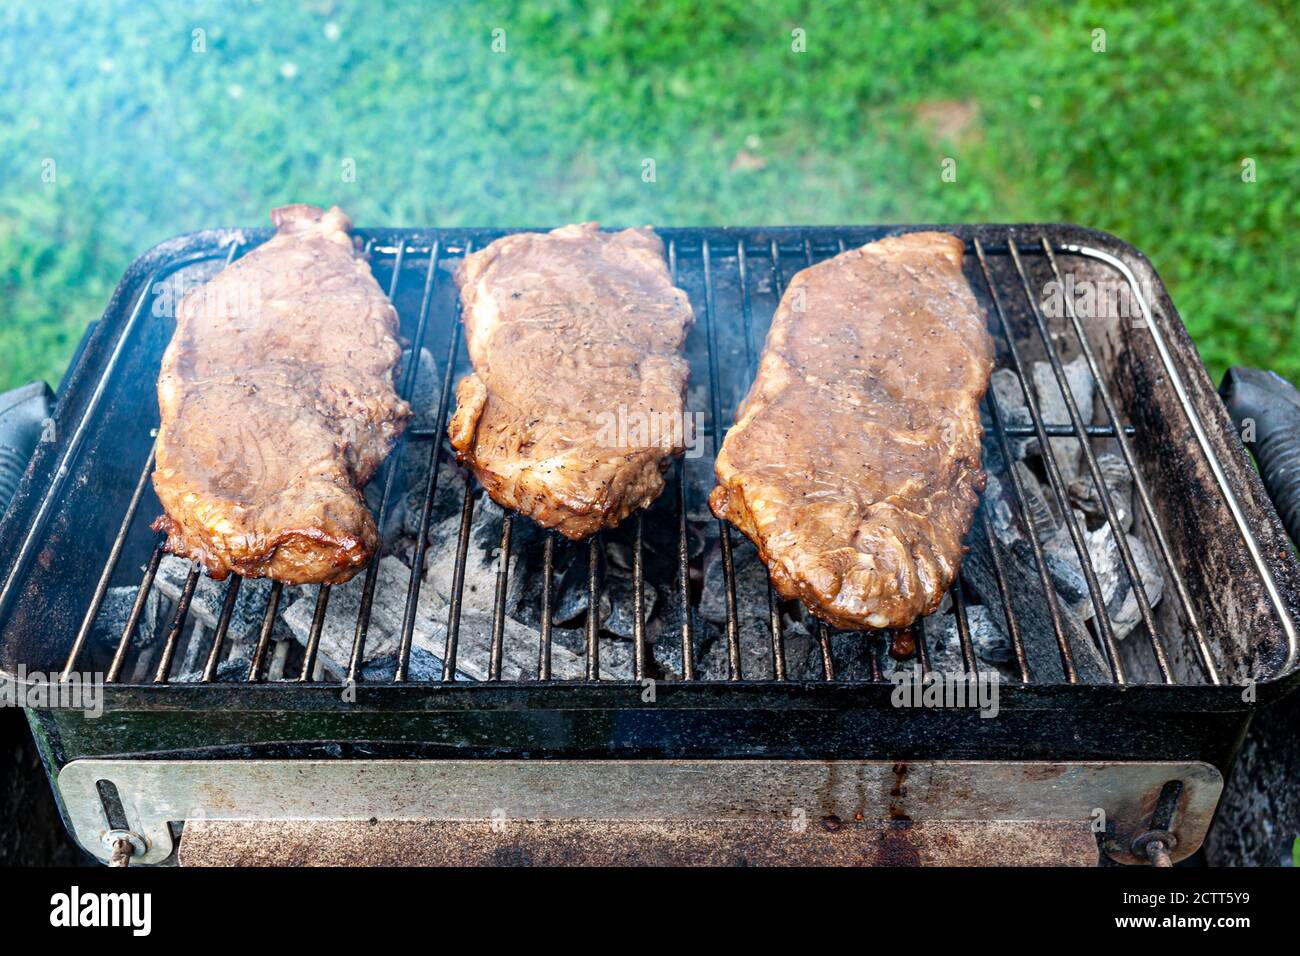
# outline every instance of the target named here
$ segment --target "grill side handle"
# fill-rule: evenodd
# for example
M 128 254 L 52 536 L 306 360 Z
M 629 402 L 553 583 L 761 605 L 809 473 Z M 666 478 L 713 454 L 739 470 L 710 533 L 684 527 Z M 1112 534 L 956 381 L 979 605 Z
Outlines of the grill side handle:
M 37 446 L 42 441 L 56 440 L 53 418 L 56 404 L 63 395 L 71 373 L 78 365 L 90 339 L 98 324 L 98 319 L 89 323 L 70 361 L 56 393 L 45 382 L 37 381 L 0 394 L 0 520 L 4 517 Z
M 39 441 L 49 433 L 55 396 L 46 383 L 37 381 L 0 395 L 0 518 L 4 515 Z
M 1265 486 L 1293 542 L 1300 546 L 1300 392 L 1290 383 L 1275 373 L 1247 367 L 1232 367 L 1226 373 L 1219 389 L 1222 398 L 1243 442 L 1254 454 Z

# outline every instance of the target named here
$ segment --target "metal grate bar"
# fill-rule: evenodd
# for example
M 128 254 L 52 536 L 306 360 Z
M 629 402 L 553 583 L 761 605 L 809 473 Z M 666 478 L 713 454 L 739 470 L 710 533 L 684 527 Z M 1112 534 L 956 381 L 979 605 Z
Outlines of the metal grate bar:
M 456 661 L 468 544 L 473 517 L 474 499 L 472 479 L 467 476 L 463 500 L 462 515 L 453 574 L 452 591 L 448 616 L 447 633 L 444 650 L 443 682 L 451 682 L 455 680 Z M 407 611 L 403 631 L 403 641 L 398 676 L 403 681 L 410 650 L 410 641 L 414 622 L 415 604 L 418 599 L 418 583 L 414 582 L 408 594 Z M 415 568 L 422 567 L 418 561 Z
M 678 520 L 678 574 L 679 596 L 682 611 L 681 636 L 683 664 L 683 680 L 695 681 L 694 640 L 693 615 L 690 598 L 690 567 L 685 462 L 679 458 L 676 464 L 676 501 Z M 677 249 L 675 240 L 670 239 L 668 243 L 668 256 L 670 275 L 674 284 L 679 286 Z
M 914 655 L 919 662 L 923 673 L 929 672 L 931 668 L 931 660 L 927 644 L 924 638 L 924 625 L 919 622 L 901 632 L 910 635 L 914 646 Z
M 275 581 L 272 585 L 262 623 L 257 644 L 251 660 L 247 681 L 252 682 L 258 681 L 261 668 L 273 634 L 275 621 L 283 589 L 283 582 Z
M 442 242 L 434 241 L 431 246 L 423 293 L 408 365 L 404 372 L 399 394 L 403 400 L 410 400 L 418 372 L 419 360 L 426 336 L 431 300 L 437 285 L 437 269 Z M 350 683 L 358 682 L 364 662 L 364 650 L 368 634 L 380 561 L 372 560 L 366 570 L 366 574 L 346 679 Z M 400 440 L 385 462 L 383 476 L 383 490 L 376 520 L 377 525 L 381 530 L 385 526 L 394 483 L 404 446 L 404 441 Z M 400 269 L 395 266 L 389 296 L 394 305 Z M 452 372 L 449 364 L 443 376 L 449 382 Z
M 178 642 L 186 622 L 190 606 L 201 572 L 201 565 L 192 561 L 191 568 L 175 609 L 154 679 L 154 683 L 167 683 L 171 665 Z
M 136 630 L 164 552 L 163 542 L 159 542 L 154 548 L 137 592 L 133 606 L 120 638 L 113 658 L 105 677 L 106 682 L 111 683 L 118 681 L 130 640 Z
M 816 625 L 816 632 L 822 663 L 824 680 L 832 682 L 835 678 L 835 674 L 829 628 L 824 622 L 817 620 Z
M 978 676 L 979 670 L 971 636 L 961 578 L 959 578 L 950 590 L 954 608 L 959 640 L 965 673 Z
M 1173 679 L 1145 589 L 1127 541 L 1127 536 L 1121 524 L 1102 476 L 1097 458 L 1088 439 L 1082 418 L 1065 373 L 1061 358 L 1032 289 L 1016 242 L 1010 239 L 1009 248 L 1037 329 L 1058 386 L 1062 394 L 1081 449 L 1098 493 L 1108 523 L 1130 581 L 1140 614 L 1148 632 L 1148 637 L 1164 682 L 1172 685 Z
M 1212 683 L 1219 684 L 1221 680 L 1205 635 L 1161 524 L 1158 520 L 1144 479 L 1126 437 L 1135 433 L 1131 425 L 1116 431 L 1120 419 L 1113 396 L 1070 297 L 1065 296 L 1066 313 L 1071 323 L 1110 424 L 1112 433 L 1109 437 L 1114 437 L 1133 481 L 1148 526 L 1153 532 L 1169 579 L 1173 581 L 1185 619 L 1193 632 L 1203 671 Z M 1042 236 L 1041 243 L 1057 282 L 1064 282 L 1055 254 L 1046 238 Z
M 1030 683 L 1031 676 L 1017 614 L 1014 610 L 1006 577 L 1000 546 L 982 508 L 976 519 L 983 529 L 993 562 L 996 584 L 1022 683 Z
M 715 459 L 721 447 L 722 418 L 719 383 L 711 260 L 709 242 L 705 238 L 701 249 L 705 295 L 705 319 L 711 419 L 713 426 L 713 448 Z M 725 581 L 726 633 L 729 668 L 729 680 L 736 681 L 741 679 L 740 641 L 730 523 L 717 519 Z
M 501 677 L 504 637 L 506 604 L 513 520 L 510 513 L 506 513 L 503 518 L 494 601 L 494 610 L 488 680 L 499 681 Z
M 551 659 L 553 615 L 554 554 L 555 534 L 548 531 L 545 536 L 543 559 L 543 582 L 541 612 L 541 630 L 539 643 L 538 680 L 549 681 L 551 677 Z
M 406 679 L 428 543 L 429 527 L 441 460 L 441 440 L 436 440 L 430 444 L 428 475 L 422 503 L 415 553 L 410 574 L 399 649 L 399 658 L 394 680 L 401 683 Z M 461 307 L 458 299 L 450 330 L 435 429 L 440 435 L 445 429 L 460 337 Z M 453 601 L 456 617 L 448 623 L 447 646 L 451 653 L 451 661 L 444 657 L 444 681 L 454 680 L 454 649 L 459 627 L 459 591 Z M 461 539 L 456 568 L 458 580 L 463 584 L 468 527 L 462 526 Z M 468 521 L 473 513 L 470 489 L 467 483 L 465 507 L 472 510 L 463 520 Z M 473 243 L 466 241 L 463 256 L 472 253 Z M 431 266 L 431 271 L 436 272 L 436 261 Z M 432 294 L 429 286 L 426 299 Z
M 693 633 L 693 614 L 690 598 L 690 568 L 685 469 L 684 460 L 679 459 L 676 465 L 676 506 L 678 518 L 678 596 L 681 603 L 681 641 L 683 664 L 683 680 L 690 681 L 696 680 Z
M 740 297 L 747 367 L 751 381 L 756 377 L 759 360 L 753 325 L 752 302 L 749 287 L 748 265 L 745 245 L 742 241 L 737 243 L 737 265 L 740 289 Z M 779 603 L 776 599 L 769 575 L 766 581 L 766 597 L 771 638 L 773 661 L 773 678 L 778 681 L 786 681 L 786 668 L 783 629 Z
M 599 618 L 601 589 L 600 564 L 603 534 L 595 534 L 588 540 L 587 575 L 587 614 L 585 624 L 585 645 L 586 677 L 588 681 L 600 681 L 599 652 Z
M 1094 622 L 1102 637 L 1102 643 L 1113 678 L 1119 684 L 1125 683 L 1125 675 L 1099 583 L 1089 557 L 1085 541 L 1067 497 L 1065 484 L 1045 433 L 1038 436 L 1049 481 L 1062 512 L 1063 518 L 1078 556 L 1094 609 Z M 1022 358 L 1001 305 L 1001 299 L 994 293 L 995 310 L 1002 330 L 1002 336 L 1012 360 L 1029 412 L 1037 429 L 1043 422 L 1037 399 L 1028 383 Z M 974 244 L 981 265 L 992 286 L 991 277 L 982 244 L 976 239 Z M 1008 467 L 1014 472 L 1010 462 L 1014 459 L 1008 459 Z
M 1048 437 L 1076 437 L 1080 430 L 1073 425 L 1051 424 L 1044 424 L 1043 431 Z M 1117 433 L 1113 425 L 1103 425 L 1085 424 L 1081 429 L 1089 438 L 1114 438 Z M 1036 437 L 1039 432 L 1031 425 L 1006 425 L 1006 432 L 1011 437 Z M 1121 430 L 1123 434 L 1132 437 L 1135 433 L 1135 427 L 1126 424 Z
M 634 659 L 633 664 L 633 678 L 639 682 L 645 677 L 645 664 L 647 652 L 645 628 L 644 538 L 644 515 L 639 510 L 634 519 L 633 588 L 634 607 L 633 638 Z
M 202 676 L 203 682 L 212 682 L 215 677 L 224 640 L 228 632 L 230 621 L 236 604 L 242 581 L 240 576 L 232 575 L 223 602 L 209 655 Z
M 314 612 L 299 678 L 299 682 L 307 682 L 315 679 L 315 674 L 320 641 L 331 592 L 331 585 L 325 584 L 318 588 Z

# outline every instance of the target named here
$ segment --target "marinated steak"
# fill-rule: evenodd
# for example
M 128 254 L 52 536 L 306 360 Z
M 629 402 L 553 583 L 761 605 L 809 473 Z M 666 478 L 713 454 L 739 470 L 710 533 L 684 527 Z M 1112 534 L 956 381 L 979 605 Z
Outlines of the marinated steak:
M 393 389 L 393 370 L 400 357 L 397 314 L 352 244 L 349 218 L 340 210 L 292 204 L 272 212 L 276 235 L 180 301 L 175 332 L 165 353 L 158 382 L 161 416 L 153 484 L 166 513 L 153 526 L 168 535 L 166 549 L 202 563 L 215 579 L 230 572 L 292 583 L 338 583 L 348 580 L 375 553 L 377 529 L 360 491 L 387 455 L 411 412 Z
M 730 520 L 756 544 L 782 597 L 802 600 L 813 613 L 836 627 L 903 627 L 935 609 L 956 575 L 965 536 L 986 479 L 981 469 L 981 428 L 978 409 L 992 371 L 994 351 L 982 314 L 961 271 L 963 242 L 948 234 L 929 232 L 882 239 L 803 270 L 793 278 L 773 319 L 758 373 L 718 456 L 711 508 L 718 517 Z
M 684 450 L 684 392 L 689 368 L 680 351 L 693 314 L 686 294 L 673 286 L 660 240 L 649 227 L 602 234 L 595 223 L 567 226 L 545 234 L 509 235 L 466 257 L 457 274 L 467 344 L 474 371 L 457 384 L 457 407 L 449 425 L 450 442 L 494 500 L 576 540 L 613 526 L 660 495 L 668 459 Z

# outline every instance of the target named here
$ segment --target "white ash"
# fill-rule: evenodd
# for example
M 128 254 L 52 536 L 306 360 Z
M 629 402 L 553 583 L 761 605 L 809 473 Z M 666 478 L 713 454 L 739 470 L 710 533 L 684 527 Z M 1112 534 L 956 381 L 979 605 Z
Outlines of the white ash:
M 1013 494 L 1009 489 L 1004 491 L 1002 479 L 990 469 L 986 471 L 987 483 L 982 506 L 986 517 L 990 522 L 996 537 L 1004 545 L 1009 547 L 1020 537 L 1016 526 L 1015 514 L 1009 501 Z
M 428 428 L 436 426 L 442 383 L 436 361 L 428 349 L 422 347 L 419 354 L 418 366 L 409 401 L 413 414 L 408 427 Z M 401 373 L 403 377 L 412 352 L 408 349 L 403 352 Z
M 725 628 L 710 625 L 696 630 L 696 679 L 727 681 L 730 676 L 730 656 Z M 742 629 L 739 634 L 741 676 L 747 680 L 768 680 L 774 677 L 773 649 L 769 622 L 765 622 L 763 630 Z M 806 657 L 808 644 L 802 624 L 796 623 L 783 625 L 783 638 L 787 670 L 799 666 Z M 681 674 L 681 642 L 678 638 L 666 648 L 662 660 L 665 665 L 665 677 L 675 677 Z
M 1093 616 L 1090 590 L 1072 536 L 1063 528 L 1056 538 L 1044 543 L 1044 552 L 1050 576 L 1060 599 L 1060 606 L 1071 613 L 1081 622 Z
M 1032 416 L 1027 405 L 1019 377 L 1010 369 L 1003 368 L 993 371 L 990 380 L 991 396 L 996 402 L 1004 426 L 1032 426 Z M 1014 457 L 1022 458 L 1031 439 L 1007 436 Z
M 111 656 L 115 652 L 134 606 L 139 589 L 137 584 L 108 588 L 89 635 L 88 644 Z M 138 648 L 151 644 L 163 625 L 163 600 L 156 589 L 151 591 L 146 599 L 139 619 L 130 639 L 129 647 Z
M 986 442 L 984 450 L 989 476 L 984 512 L 1003 547 L 1028 551 L 1023 522 L 1030 522 L 1038 535 L 1061 608 L 1080 624 L 1096 614 L 1079 555 L 1051 487 L 1026 460 L 1004 461 L 998 442 Z M 1127 636 L 1141 621 L 1132 587 L 1104 513 L 1103 504 L 1077 438 L 1052 438 L 1049 442 L 1066 485 L 1066 495 L 1073 517 L 1084 536 L 1089 559 L 1097 578 L 1115 636 Z M 1163 580 L 1145 545 L 1133 533 L 1133 479 L 1125 462 L 1116 454 L 1104 451 L 1097 456 L 1098 467 L 1152 607 L 1162 598 Z M 1045 424 L 1070 424 L 1070 415 L 1049 362 L 1034 362 L 1030 375 Z M 1091 422 L 1095 403 L 1095 385 L 1083 355 L 1064 365 L 1065 376 L 1083 422 Z M 994 373 L 993 391 L 1009 424 L 1023 401 L 1015 374 L 1006 369 Z M 1008 464 L 1015 469 L 1024 490 L 1024 513 L 1017 518 L 1018 503 L 1006 475 Z M 1042 457 L 1036 440 L 1012 449 L 1018 460 Z
M 489 498 L 482 496 L 475 502 L 470 532 L 461 597 L 463 610 L 490 612 L 494 609 L 497 577 L 500 564 L 503 509 Z M 431 529 L 429 546 L 426 552 L 425 585 L 445 603 L 450 603 L 453 590 L 458 541 L 462 519 L 458 512 L 446 517 Z M 512 545 L 507 567 L 508 571 L 506 605 L 508 612 L 516 608 L 523 591 L 523 579 L 518 572 L 520 548 Z M 512 524 L 512 532 L 524 522 L 517 520 Z
M 1116 639 L 1124 639 L 1141 621 L 1140 608 L 1110 524 L 1105 524 L 1097 530 L 1088 534 L 1090 561 L 1096 570 L 1099 584 Z M 1163 580 L 1145 546 L 1138 538 L 1132 535 L 1124 535 L 1149 606 L 1154 607 L 1163 595 Z
M 1076 513 L 1086 543 L 1089 562 L 1095 574 L 1111 625 L 1117 639 L 1127 636 L 1141 621 L 1137 600 L 1109 523 L 1104 523 L 1094 531 L 1084 530 L 1083 515 Z M 1095 617 L 1095 610 L 1078 555 L 1071 538 L 1063 533 L 1052 545 L 1049 551 L 1053 579 L 1061 596 L 1081 621 Z M 1146 546 L 1134 535 L 1126 533 L 1125 538 L 1142 582 L 1150 607 L 1154 608 L 1163 595 L 1163 579 Z
M 271 580 L 259 578 L 243 578 L 234 606 L 227 633 L 227 640 L 237 644 L 260 632 L 272 585 Z M 189 610 L 189 617 L 204 628 L 215 631 L 231 580 L 216 581 L 202 573 L 198 579 Z M 155 590 L 172 602 L 179 600 L 190 572 L 192 562 L 168 553 L 160 562 L 155 582 Z M 297 589 L 291 586 L 285 588 L 281 599 L 282 605 Z
M 362 680 L 392 680 L 396 670 L 410 571 L 398 558 L 390 556 L 381 559 L 378 568 L 362 663 Z M 348 673 L 366 577 L 363 572 L 345 584 L 332 587 L 318 646 L 318 660 L 331 677 L 339 680 Z M 408 663 L 408 680 L 441 680 L 443 644 L 432 647 L 432 627 L 419 621 L 419 613 L 431 610 L 422 593 Z M 285 609 L 280 615 L 296 641 L 305 647 L 309 639 L 317 601 L 317 592 L 311 591 Z M 442 632 L 445 638 L 445 621 Z
M 1067 406 L 1050 363 L 1045 361 L 1035 361 L 1031 373 L 1042 419 L 1045 424 L 1070 425 L 1071 420 Z M 1065 377 L 1083 423 L 1090 423 L 1093 415 L 1094 385 L 1085 357 L 1081 355 L 1063 366 Z M 1080 441 L 1075 438 L 1050 438 L 1049 443 L 1067 486 L 1079 476 L 1081 453 Z
M 430 466 L 430 449 L 437 443 L 410 441 L 404 446 L 390 506 L 400 509 L 403 515 L 402 533 L 407 539 L 405 543 L 407 552 L 413 554 L 414 544 L 418 536 Z M 440 478 L 430 511 L 429 538 L 441 544 L 441 537 L 434 537 L 440 522 L 454 517 L 457 536 L 465 489 L 462 481 L 444 481 Z M 440 475 L 452 468 L 443 461 Z
M 410 571 L 396 556 L 382 558 L 377 576 L 365 648 L 363 677 L 368 680 L 392 679 L 401 639 Z M 413 680 L 441 680 L 446 646 L 449 603 L 427 584 L 421 588 L 413 622 L 412 647 L 407 676 Z M 335 679 L 347 674 L 365 578 L 360 574 L 351 581 L 332 589 L 321 633 L 318 658 Z M 458 633 L 456 660 L 457 679 L 487 680 L 491 652 L 493 613 L 463 605 Z M 541 633 L 507 616 L 504 620 L 502 680 L 535 679 Z M 297 601 L 282 614 L 298 642 L 305 646 L 309 638 L 317 600 L 313 593 Z M 609 679 L 631 679 L 631 655 L 615 641 L 601 642 L 601 673 Z M 583 655 L 552 641 L 552 676 L 557 679 L 577 679 L 584 674 Z
M 1133 518 L 1132 509 L 1133 483 L 1132 475 L 1123 459 L 1114 454 L 1106 452 L 1097 455 L 1097 462 L 1104 486 L 1122 529 L 1126 531 L 1131 530 Z M 1069 484 L 1069 498 L 1086 515 L 1091 519 L 1094 527 L 1106 520 L 1104 505 L 1090 470 L 1085 468 L 1083 475 Z
M 251 648 L 244 647 L 238 649 L 234 654 L 220 663 L 213 678 L 216 683 L 235 683 L 247 681 L 250 672 L 252 656 Z M 202 679 L 200 673 L 194 679 Z
M 615 636 L 630 640 L 634 638 L 637 612 L 635 599 L 634 550 L 630 542 L 614 539 L 604 541 L 604 566 L 601 629 Z M 658 590 L 643 569 L 643 620 L 647 641 L 653 641 L 659 629 L 659 622 L 656 616 L 659 600 Z M 651 555 L 647 551 L 643 564 L 651 564 Z M 608 612 L 603 607 L 608 602 Z
M 959 674 L 967 671 L 952 615 L 936 613 L 922 619 L 916 626 L 917 631 L 924 634 L 929 660 L 929 669 L 933 672 L 945 674 Z M 889 653 L 883 656 L 888 659 L 890 668 L 900 667 L 910 672 L 920 661 L 919 653 L 909 660 L 897 661 Z M 968 619 L 971 610 L 968 606 Z M 914 636 L 919 640 L 919 633 Z
M 1064 680 L 1057 641 L 1056 624 L 1042 590 L 1042 577 L 1030 544 L 1025 538 L 1013 536 L 1011 541 L 997 545 L 1008 598 L 1015 613 L 1028 668 L 1036 681 Z M 1051 592 L 1058 595 L 1057 607 L 1061 610 L 1060 624 L 1065 637 L 1076 650 L 1075 659 L 1080 679 L 1086 683 L 1105 682 L 1106 663 L 1085 625 L 1082 616 L 1083 603 L 1087 601 L 1083 579 L 1076 565 L 1069 565 L 1050 551 L 1046 555 Z M 1002 587 L 998 575 L 998 565 L 985 535 L 977 532 L 969 537 L 969 550 L 963 559 L 962 574 L 968 596 L 990 609 L 995 625 L 1004 625 Z M 991 503 L 986 499 L 979 520 L 987 520 Z M 1072 594 L 1075 601 L 1067 601 L 1060 591 Z M 1016 672 L 1008 676 L 1019 678 Z
M 557 680 L 585 680 L 585 630 L 577 629 L 553 628 L 551 648 L 551 677 Z M 625 641 L 600 637 L 597 656 L 600 679 L 605 680 L 632 680 L 634 676 L 634 646 Z M 522 645 L 526 650 L 524 658 L 531 654 L 530 659 L 520 661 L 523 679 L 530 679 L 536 676 L 540 634 L 529 629 L 533 636 Z
M 410 570 L 399 560 L 390 556 L 381 559 L 378 566 L 370 620 L 365 644 L 364 661 L 368 663 L 396 656 Z M 348 670 L 367 575 L 363 572 L 344 584 L 332 587 L 322 627 L 318 653 L 319 658 L 334 675 L 345 675 Z M 281 615 L 297 640 L 305 646 L 308 640 L 318 599 L 316 590 L 312 589 L 283 609 Z
M 753 545 L 734 533 L 732 553 L 741 669 L 743 678 L 771 678 L 774 672 L 768 573 Z M 704 560 L 703 586 L 698 611 L 700 618 L 712 625 L 697 644 L 701 654 L 697 667 L 697 676 L 708 679 L 727 679 L 729 675 L 729 655 L 727 647 L 727 587 L 720 540 L 711 538 Z M 802 665 L 810 639 L 805 623 L 786 617 L 782 627 L 787 668 L 793 669 Z M 676 658 L 680 658 L 680 641 L 677 642 Z M 779 602 L 779 596 L 773 592 L 773 600 Z
M 1022 461 L 1015 461 L 1013 465 L 1020 483 L 1024 517 L 1041 542 L 1047 542 L 1055 539 L 1062 529 L 1058 508 L 1054 495 L 1040 483 L 1030 467 Z
M 552 621 L 554 625 L 565 627 L 573 625 L 584 618 L 589 608 L 588 569 L 585 557 L 579 558 L 575 557 L 562 572 L 556 575 L 553 581 L 553 599 Z M 600 613 L 603 617 L 609 614 L 608 599 L 602 594 L 600 598 Z
M 979 660 L 986 663 L 1004 664 L 1012 660 L 1013 654 L 1012 644 L 1005 630 L 1005 620 L 1000 611 L 992 612 L 985 606 L 967 604 L 966 609 L 967 622 L 973 650 Z M 944 617 L 944 647 L 956 645 L 960 656 L 960 636 L 956 614 L 951 614 Z
M 733 534 L 732 559 L 736 598 L 737 618 L 741 632 L 756 632 L 770 634 L 769 593 L 769 575 L 755 548 L 747 540 L 737 541 Z M 715 540 L 711 544 L 704 561 L 704 580 L 698 611 L 700 616 L 722 628 L 726 625 L 728 604 L 726 579 L 721 543 Z
M 630 641 L 635 636 L 636 606 L 633 579 L 629 573 L 608 569 L 603 581 L 604 586 L 602 596 L 600 626 L 603 631 Z M 643 605 L 645 626 L 648 631 L 653 623 L 658 601 L 658 592 L 650 582 L 643 580 Z

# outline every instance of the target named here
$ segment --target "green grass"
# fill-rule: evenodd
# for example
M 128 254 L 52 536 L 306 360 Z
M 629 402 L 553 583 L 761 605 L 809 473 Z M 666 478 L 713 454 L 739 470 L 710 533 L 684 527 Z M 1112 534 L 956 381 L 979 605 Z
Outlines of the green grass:
M 497 4 L 222 2 L 189 5 L 132 3 L 8 4 L 0 14 L 0 389 L 38 376 L 56 382 L 85 324 L 100 313 L 120 273 L 135 255 L 173 233 L 221 224 L 261 224 L 272 206 L 287 201 L 338 202 L 362 225 L 544 225 L 593 217 L 610 224 L 845 223 L 1066 220 L 1116 232 L 1153 258 L 1215 376 L 1230 362 L 1263 365 L 1300 379 L 1300 306 L 1294 274 L 1300 258 L 1300 133 L 1292 75 L 1300 57 L 1300 15 L 1292 4 L 1152 2 L 1139 14 L 1105 2 L 1019 14 L 1008 4 L 806 4 L 721 0 L 710 4 L 532 3 Z M 957 182 L 940 181 L 944 156 L 958 160 Z M 1257 182 L 1242 182 L 1241 161 L 1256 161 Z M 1106 29 L 1106 53 L 1093 52 L 1093 28 Z M 791 51 L 794 29 L 806 31 L 807 52 Z M 492 52 L 492 30 L 505 29 L 506 51 Z M 655 160 L 655 182 L 641 179 L 646 158 Z M 343 162 L 355 162 L 356 182 L 343 182 Z M 57 174 L 51 183 L 41 175 L 52 158 Z

